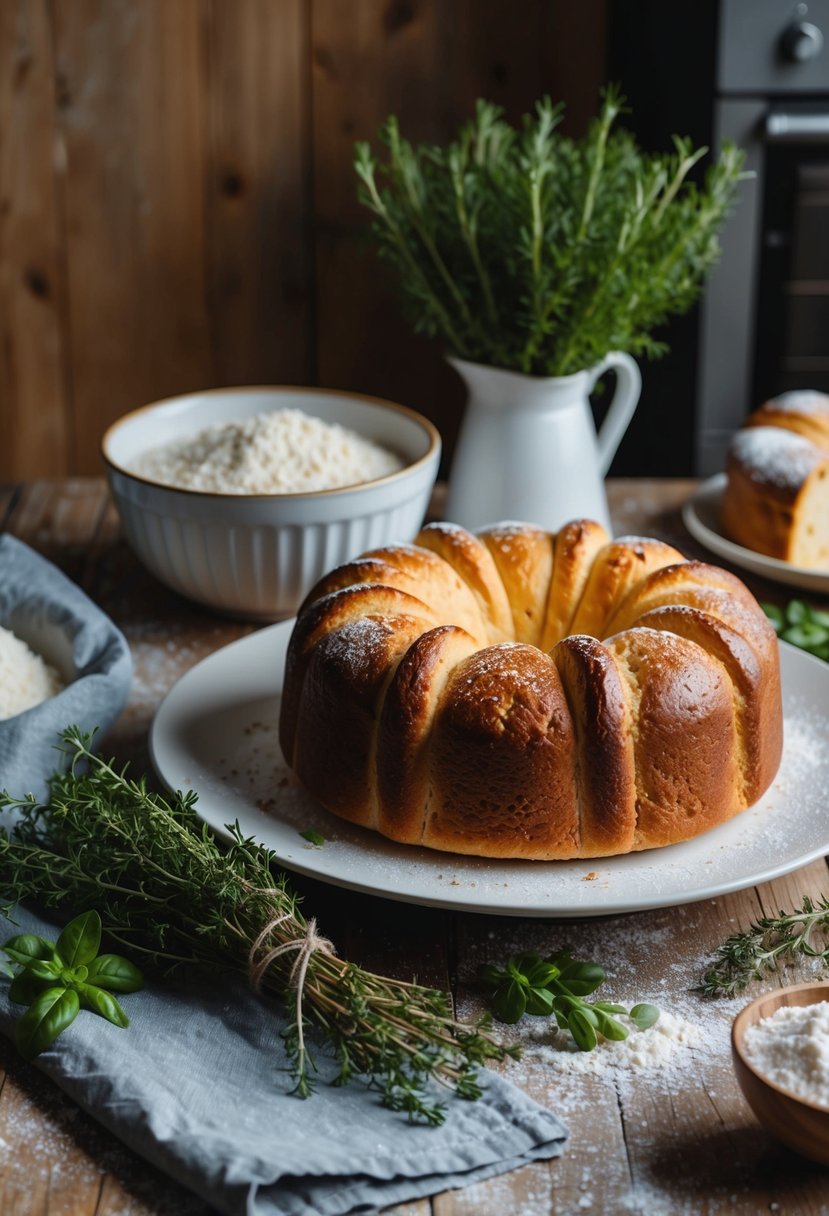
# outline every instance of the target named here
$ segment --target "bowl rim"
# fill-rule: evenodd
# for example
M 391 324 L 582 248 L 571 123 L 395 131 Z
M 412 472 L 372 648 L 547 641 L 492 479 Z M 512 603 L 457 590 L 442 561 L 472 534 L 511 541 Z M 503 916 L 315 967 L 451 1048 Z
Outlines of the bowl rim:
M 759 995 L 742 1008 L 734 1017 L 731 1028 L 731 1044 L 733 1052 L 740 1062 L 759 1082 L 780 1095 L 829 1119 L 829 1106 L 818 1104 L 773 1081 L 764 1073 L 758 1070 L 747 1057 L 743 1049 L 742 1039 L 748 1026 L 743 1026 L 751 1011 L 765 1002 L 784 993 L 788 993 L 823 990 L 824 995 L 814 1001 L 804 1002 L 803 1007 L 824 1001 L 829 1002 L 829 980 L 822 981 L 808 981 L 796 984 L 786 985 Z
M 122 415 L 107 427 L 100 442 L 100 451 L 103 462 L 110 470 L 136 482 L 171 493 L 191 496 L 205 500 L 210 499 L 242 501 L 290 500 L 313 499 L 351 493 L 400 480 L 423 468 L 440 454 L 442 442 L 440 433 L 434 423 L 414 409 L 387 399 L 350 390 L 332 389 L 315 386 L 277 385 L 245 385 L 241 386 L 221 386 L 178 394 L 148 402 Z M 276 393 L 285 392 L 346 398 L 402 414 L 421 426 L 430 442 L 425 453 L 399 470 L 368 480 L 328 489 L 274 493 L 261 492 L 239 493 L 183 487 L 150 478 L 126 468 L 111 456 L 108 446 L 117 429 L 137 416 L 192 398 L 213 395 L 265 392 Z

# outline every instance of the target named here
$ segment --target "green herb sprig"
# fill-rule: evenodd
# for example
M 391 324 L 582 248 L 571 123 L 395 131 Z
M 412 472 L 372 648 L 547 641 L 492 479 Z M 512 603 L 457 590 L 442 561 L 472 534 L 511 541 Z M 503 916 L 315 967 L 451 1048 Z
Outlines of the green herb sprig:
M 511 956 L 504 969 L 487 963 L 479 969 L 479 978 L 485 986 L 492 989 L 491 1004 L 496 1017 L 507 1023 L 515 1023 L 526 1014 L 538 1016 L 554 1016 L 560 1029 L 568 1030 L 581 1051 L 592 1051 L 600 1038 L 615 1041 L 627 1039 L 629 1030 L 612 1015 L 625 1014 L 639 1030 L 653 1026 L 659 1018 L 659 1010 L 651 1004 L 641 1002 L 628 1011 L 624 1006 L 604 1001 L 587 1002 L 582 998 L 595 992 L 606 978 L 604 970 L 597 963 L 576 961 L 564 951 L 544 959 L 534 951 Z
M 16 1043 L 22 1055 L 29 1061 L 50 1046 L 84 1009 L 101 1016 L 119 1028 L 128 1027 L 129 1019 L 112 992 L 133 993 L 143 986 L 142 972 L 129 961 L 115 954 L 99 954 L 102 934 L 101 918 L 97 911 L 90 910 L 69 921 L 55 943 L 36 934 L 18 934 L 8 939 L 1 948 L 13 966 L 4 968 L 11 981 L 9 995 L 11 1001 L 30 1006 L 16 1024 Z
M 793 599 L 782 609 L 775 604 L 765 603 L 761 605 L 779 637 L 793 645 L 829 662 L 829 613 L 811 607 L 802 600 Z
M 705 970 L 701 982 L 694 990 L 708 996 L 733 996 L 741 992 L 752 982 L 777 969 L 779 962 L 804 957 L 818 960 L 829 968 L 829 940 L 816 940 L 818 932 L 829 930 L 829 899 L 821 897 L 815 902 L 809 897 L 804 897 L 801 907 L 791 912 L 780 911 L 777 915 L 759 917 L 746 929 L 729 936 L 717 950 L 714 962 Z
M 62 735 L 71 761 L 68 770 L 52 777 L 49 805 L 1 796 L 0 808 L 17 808 L 21 815 L 13 833 L 0 832 L 0 887 L 10 908 L 29 899 L 79 912 L 98 907 L 106 934 L 150 966 L 166 969 L 194 966 L 213 974 L 235 970 L 249 979 L 256 963 L 273 956 L 261 979 L 261 992 L 283 999 L 296 1014 L 285 1035 L 299 1096 L 312 1093 L 312 1065 L 303 1031 L 312 1029 L 332 1047 L 339 1066 L 338 1084 L 359 1077 L 380 1090 L 384 1104 L 415 1119 L 440 1124 L 445 1115 L 428 1082 L 434 1081 L 471 1100 L 481 1095 L 476 1072 L 485 1061 L 518 1054 L 518 1048 L 499 1043 L 488 1031 L 487 1018 L 468 1026 L 455 1021 L 447 996 L 440 991 L 376 975 L 341 959 L 315 935 L 272 852 L 232 828 L 233 843 L 225 848 L 196 816 L 193 792 L 165 797 L 150 790 L 145 779 L 134 780 L 92 750 L 92 736 L 72 727 Z M 304 980 L 297 986 L 294 963 L 303 959 Z
M 717 232 L 734 200 L 745 157 L 728 143 L 697 184 L 690 173 L 708 150 L 676 136 L 672 153 L 643 153 L 629 133 L 615 125 L 624 108 L 623 98 L 613 86 L 603 93 L 600 111 L 584 140 L 574 141 L 558 132 L 562 110 L 545 97 L 517 128 L 506 122 L 500 108 L 482 100 L 455 140 L 443 147 L 410 144 L 392 115 L 378 133 L 386 154 L 378 159 L 366 141 L 354 147 L 359 199 L 373 215 L 372 230 L 380 255 L 392 266 L 405 309 L 417 331 L 441 340 L 453 356 L 535 375 L 562 376 L 593 366 L 613 349 L 655 357 L 667 348 L 651 332 L 673 314 L 688 311 L 719 252 Z

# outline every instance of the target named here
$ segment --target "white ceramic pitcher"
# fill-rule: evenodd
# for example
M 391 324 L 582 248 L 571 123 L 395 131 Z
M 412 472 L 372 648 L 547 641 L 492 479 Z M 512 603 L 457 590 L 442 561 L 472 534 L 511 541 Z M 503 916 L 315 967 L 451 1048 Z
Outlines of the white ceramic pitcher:
M 468 399 L 451 469 L 444 517 L 471 529 L 506 520 L 532 522 L 553 532 L 573 518 L 592 518 L 612 532 L 603 480 L 637 405 L 641 388 L 641 376 L 636 362 L 624 352 L 611 352 L 593 368 L 564 377 L 536 377 L 457 359 L 448 360 L 467 384 Z M 602 424 L 597 434 L 588 397 L 599 377 L 610 369 L 616 373 L 616 388 Z

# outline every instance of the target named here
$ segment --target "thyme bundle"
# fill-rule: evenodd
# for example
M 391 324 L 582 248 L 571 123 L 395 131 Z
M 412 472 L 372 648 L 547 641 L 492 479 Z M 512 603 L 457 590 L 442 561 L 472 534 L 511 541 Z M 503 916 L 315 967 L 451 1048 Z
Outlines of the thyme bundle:
M 655 356 L 666 350 L 651 330 L 690 307 L 719 252 L 717 232 L 733 202 L 745 157 L 728 143 L 697 185 L 689 176 L 708 150 L 676 136 L 672 153 L 650 155 L 639 148 L 630 133 L 614 125 L 623 111 L 623 99 L 612 86 L 604 92 L 600 111 L 584 140 L 573 141 L 558 132 L 562 109 L 545 97 L 517 128 L 506 122 L 498 106 L 479 100 L 474 116 L 447 147 L 413 146 L 403 136 L 393 115 L 379 131 L 387 155 L 378 160 L 367 141 L 355 145 L 358 197 L 373 215 L 372 229 L 380 254 L 393 266 L 405 309 L 418 332 L 441 339 L 453 356 L 535 375 L 562 376 L 593 366 L 612 350 Z
M 311 1094 L 313 1067 L 304 1033 L 311 1028 L 333 1049 L 339 1068 L 336 1084 L 359 1078 L 380 1090 L 384 1105 L 435 1125 L 443 1121 L 444 1104 L 435 1099 L 432 1080 L 471 1100 L 481 1095 L 476 1072 L 484 1062 L 518 1052 L 489 1035 L 487 1018 L 468 1026 L 455 1022 L 445 993 L 377 975 L 339 958 L 302 913 L 273 852 L 241 835 L 237 824 L 230 847 L 221 846 L 197 816 L 193 792 L 166 797 L 149 790 L 145 779 L 134 780 L 92 750 L 92 736 L 72 727 L 62 735 L 70 761 L 67 771 L 51 778 L 49 804 L 0 795 L 0 808 L 20 811 L 14 832 L 0 831 L 0 881 L 7 915 L 22 900 L 79 912 L 97 908 L 107 936 L 149 966 L 164 969 L 193 966 L 214 974 L 236 970 L 263 991 L 293 1006 L 293 1018 L 284 1035 L 293 1068 L 296 1094 Z

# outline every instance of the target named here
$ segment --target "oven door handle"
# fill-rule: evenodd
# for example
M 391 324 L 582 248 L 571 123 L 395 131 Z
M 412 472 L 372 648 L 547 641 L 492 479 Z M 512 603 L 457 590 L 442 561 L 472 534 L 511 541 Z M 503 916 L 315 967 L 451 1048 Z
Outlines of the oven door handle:
M 766 115 L 765 135 L 767 142 L 776 143 L 816 143 L 829 142 L 829 111 L 803 112 L 788 112 L 775 110 Z

